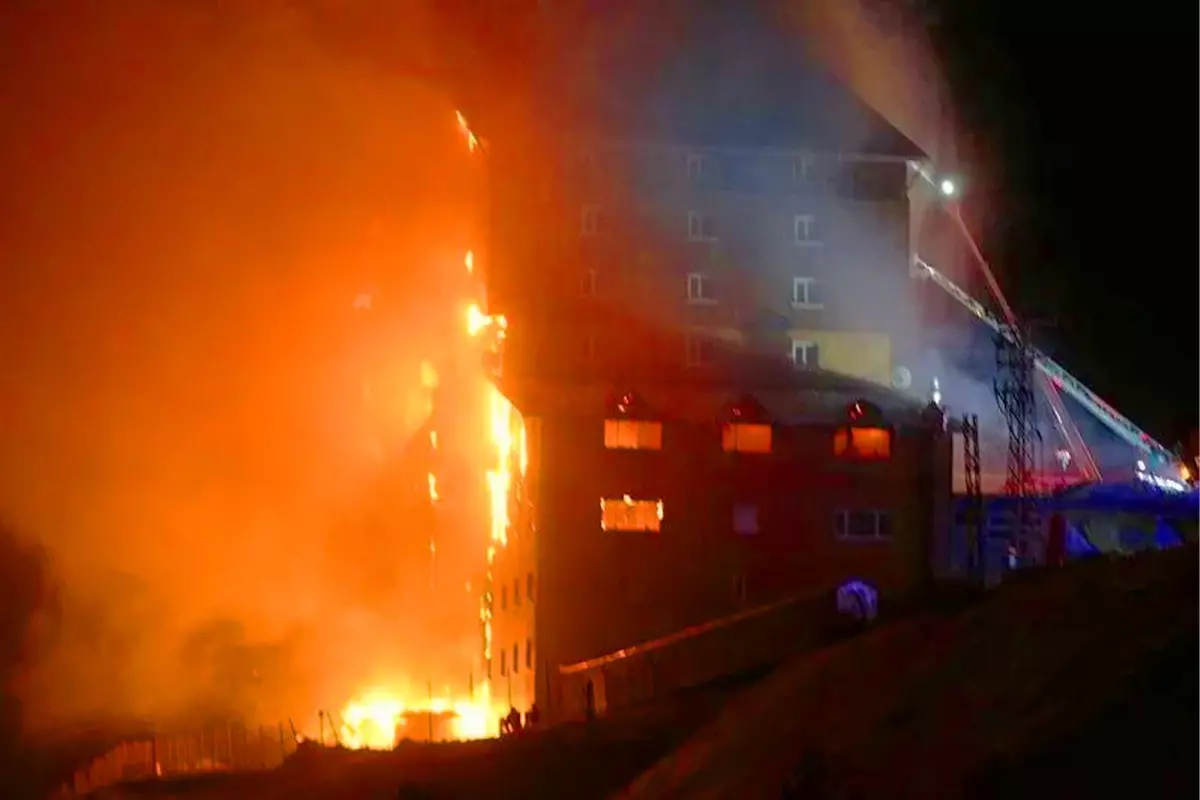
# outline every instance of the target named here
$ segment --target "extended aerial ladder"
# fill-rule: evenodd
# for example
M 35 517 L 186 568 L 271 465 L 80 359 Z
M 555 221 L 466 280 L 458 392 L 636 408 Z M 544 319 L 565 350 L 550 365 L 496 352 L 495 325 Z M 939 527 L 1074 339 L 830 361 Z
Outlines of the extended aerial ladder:
M 1172 463 L 1177 460 L 1173 452 L 1157 441 L 1101 398 L 1054 360 L 1034 349 L 1034 366 L 1056 389 L 1060 389 L 1074 399 L 1117 436 L 1141 452 L 1155 459 Z M 1012 327 L 999 321 L 985 307 L 947 277 L 918 256 L 914 256 L 914 266 L 919 274 L 930 279 L 979 319 L 1000 335 L 1010 339 L 1013 335 Z

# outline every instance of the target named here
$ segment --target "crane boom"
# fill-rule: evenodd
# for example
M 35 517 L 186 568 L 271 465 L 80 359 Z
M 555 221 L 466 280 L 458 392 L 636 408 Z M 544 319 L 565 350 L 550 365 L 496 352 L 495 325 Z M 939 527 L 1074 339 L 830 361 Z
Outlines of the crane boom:
M 1173 453 L 1106 402 L 1052 359 L 1035 349 L 1034 354 L 1035 367 L 1051 381 L 1078 402 L 1110 430 L 1123 440 L 1140 451 L 1149 455 L 1162 457 L 1171 462 L 1176 460 Z M 978 318 L 995 331 L 1006 337 L 1012 337 L 1011 328 L 1002 324 L 981 304 L 942 273 L 917 256 L 913 261 L 922 274 L 929 278 Z

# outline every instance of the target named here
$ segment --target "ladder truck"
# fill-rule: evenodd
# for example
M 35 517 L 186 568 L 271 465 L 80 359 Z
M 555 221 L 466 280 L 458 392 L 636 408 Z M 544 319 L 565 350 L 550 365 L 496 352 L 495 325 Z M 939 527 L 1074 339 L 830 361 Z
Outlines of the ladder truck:
M 1107 428 L 1154 463 L 1172 464 L 1176 471 L 1181 467 L 1175 454 L 1115 409 L 1050 357 L 1034 349 L 1034 366 L 1050 383 L 1053 388 L 1066 393 L 1081 405 Z M 917 276 L 931 280 L 980 320 L 997 333 L 1007 338 L 1013 335 L 1011 326 L 1004 325 L 983 306 L 949 278 L 918 256 L 913 257 L 913 267 Z M 1055 411 L 1057 423 L 1062 427 L 1059 411 Z M 1071 447 L 1070 438 L 1064 436 Z

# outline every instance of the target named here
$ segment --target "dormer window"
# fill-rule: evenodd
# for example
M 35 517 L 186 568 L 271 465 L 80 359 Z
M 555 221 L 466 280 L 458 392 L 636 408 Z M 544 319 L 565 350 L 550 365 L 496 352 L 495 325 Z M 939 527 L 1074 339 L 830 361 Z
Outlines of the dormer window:
M 625 391 L 610 399 L 607 416 L 604 422 L 604 441 L 606 449 L 662 450 L 663 427 L 661 422 L 655 420 L 651 411 L 637 395 L 630 391 Z
M 834 455 L 839 458 L 854 460 L 888 460 L 891 456 L 892 431 L 886 424 L 881 409 L 866 400 L 858 400 L 846 407 L 846 416 L 847 424 L 835 432 L 833 439 Z
M 727 452 L 760 453 L 771 453 L 773 429 L 765 409 L 755 398 L 747 396 L 730 407 L 726 414 L 726 421 L 722 427 L 722 448 Z

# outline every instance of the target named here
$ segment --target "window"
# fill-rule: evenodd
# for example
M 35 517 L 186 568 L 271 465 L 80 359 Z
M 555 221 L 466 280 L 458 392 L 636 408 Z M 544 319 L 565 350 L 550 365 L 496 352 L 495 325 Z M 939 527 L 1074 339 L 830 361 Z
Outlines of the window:
M 607 419 L 605 423 L 605 447 L 609 449 L 629 449 L 662 450 L 662 424 L 658 422 L 639 420 Z
M 685 357 L 686 365 L 690 367 L 697 367 L 707 365 L 713 361 L 714 345 L 711 339 L 698 335 L 688 335 L 686 339 L 686 348 Z
M 530 602 L 534 602 L 534 588 L 535 580 L 534 575 L 531 571 L 527 576 L 526 585 L 526 597 Z
M 500 606 L 501 610 L 505 610 L 507 606 L 507 585 L 501 587 L 501 595 Z
M 881 427 L 848 427 L 839 429 L 834 435 L 834 455 L 841 458 L 869 460 L 885 460 L 890 458 L 891 430 Z
M 814 246 L 821 244 L 815 218 L 812 214 L 799 214 L 794 216 L 794 242 L 799 245 Z
M 521 586 L 520 578 L 514 578 L 513 589 L 513 603 L 515 607 L 519 607 L 521 604 L 521 596 L 520 592 Z
M 811 180 L 813 159 L 811 155 L 807 154 L 803 154 L 793 159 L 792 164 L 792 176 L 793 182 L 798 184 L 807 183 Z
M 583 363 L 590 364 L 595 362 L 597 354 L 597 335 L 593 332 L 588 331 L 583 334 L 580 351 L 580 359 Z
M 581 234 L 585 236 L 593 236 L 598 234 L 600 230 L 600 210 L 598 206 L 594 205 L 585 205 L 581 211 Z
M 807 369 L 815 369 L 819 367 L 819 345 L 815 342 L 807 340 L 792 340 L 792 360 L 796 367 Z
M 593 268 L 587 268 L 582 271 L 580 277 L 580 295 L 586 298 L 595 297 L 597 288 L 597 270 Z
M 514 674 L 518 673 L 520 664 L 519 653 L 520 655 L 519 643 L 514 643 L 512 651 L 512 670 Z
M 889 512 L 876 510 L 850 510 L 840 509 L 835 514 L 835 535 L 840 539 L 864 541 L 888 539 L 891 535 L 891 521 Z
M 607 498 L 600 501 L 602 530 L 627 531 L 644 531 L 659 532 L 663 516 L 663 502 L 659 500 L 636 500 L 626 494 L 623 498 Z
M 532 639 L 527 637 L 525 652 L 525 664 L 527 669 L 532 669 L 532 658 L 533 656 Z
M 711 241 L 716 239 L 715 221 L 709 214 L 698 211 L 688 211 L 688 239 L 694 241 Z
M 815 279 L 810 277 L 794 277 L 793 282 L 792 304 L 794 308 L 814 310 L 819 310 L 823 308 Z
M 770 453 L 772 448 L 772 426 L 768 424 L 738 423 L 725 424 L 722 431 L 722 446 L 724 450 L 729 452 Z
M 742 536 L 754 535 L 758 533 L 758 508 L 755 504 L 735 504 L 733 511 L 733 524 L 734 532 Z
M 707 154 L 694 153 L 687 156 L 687 171 L 689 181 L 697 182 L 706 177 L 710 169 L 711 163 L 711 159 Z
M 507 650 L 503 648 L 500 652 L 500 660 L 499 673 L 502 678 L 507 675 L 506 660 Z
M 715 298 L 712 283 L 707 275 L 700 273 L 691 273 L 687 275 L 686 292 L 687 302 L 694 304 L 707 304 L 715 302 Z

